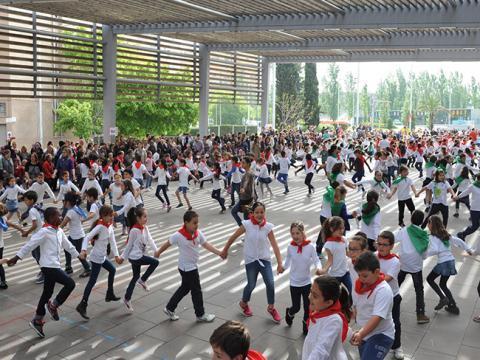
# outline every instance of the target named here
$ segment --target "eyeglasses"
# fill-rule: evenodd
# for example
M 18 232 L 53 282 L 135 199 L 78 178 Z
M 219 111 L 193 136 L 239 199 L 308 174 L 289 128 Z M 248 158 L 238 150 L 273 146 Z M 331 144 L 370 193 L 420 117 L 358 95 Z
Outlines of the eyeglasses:
M 362 250 L 363 249 L 356 249 L 348 247 L 348 251 L 353 252 L 358 252 Z
M 392 246 L 388 243 L 382 243 L 376 242 L 377 246 L 386 247 Z

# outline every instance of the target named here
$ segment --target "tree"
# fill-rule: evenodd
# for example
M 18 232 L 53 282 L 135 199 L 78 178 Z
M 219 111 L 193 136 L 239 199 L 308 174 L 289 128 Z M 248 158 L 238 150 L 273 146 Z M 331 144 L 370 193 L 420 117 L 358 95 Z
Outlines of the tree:
M 351 72 L 348 72 L 345 78 L 345 88 L 344 105 L 347 112 L 349 118 L 353 118 L 355 113 L 355 106 L 356 90 L 357 80 L 356 80 Z
M 291 97 L 299 98 L 303 105 L 302 88 L 302 82 L 300 77 L 301 65 L 299 64 L 276 64 L 276 102 L 277 104 L 285 98 L 285 94 Z M 276 114 L 276 118 L 277 122 L 282 120 L 280 114 Z
M 428 125 L 431 132 L 434 126 L 434 120 L 436 115 L 439 110 L 445 109 L 441 105 L 441 101 L 437 93 L 433 92 L 423 94 L 425 95 L 420 99 L 419 104 L 419 110 L 428 113 Z
M 369 122 L 369 120 L 371 112 L 371 101 L 370 96 L 368 92 L 368 88 L 365 84 L 360 94 L 360 108 L 361 116 L 363 119 L 363 123 L 365 123 Z
M 74 99 L 70 99 L 62 102 L 55 111 L 57 115 L 57 120 L 54 124 L 54 131 L 57 133 L 72 130 L 74 136 L 85 139 L 90 139 L 95 134 L 101 133 L 102 129 L 102 119 L 91 102 L 81 101 Z
M 323 78 L 323 83 L 325 83 L 325 87 L 321 97 L 322 108 L 325 109 L 326 114 L 328 114 L 332 120 L 337 120 L 339 115 L 338 107 L 339 95 L 341 90 L 338 79 L 340 70 L 338 65 L 334 63 L 329 64 L 327 76 Z
M 319 85 L 317 77 L 316 67 L 316 63 L 306 63 L 305 66 L 304 96 L 304 105 L 305 113 L 304 117 L 307 124 L 312 125 L 317 125 L 319 121 L 319 114 L 320 110 L 319 105 Z
M 302 99 L 296 96 L 288 94 L 283 94 L 283 95 L 279 102 L 277 102 L 277 112 L 280 122 L 280 128 L 291 127 L 296 127 L 305 114 L 304 109 L 304 105 Z

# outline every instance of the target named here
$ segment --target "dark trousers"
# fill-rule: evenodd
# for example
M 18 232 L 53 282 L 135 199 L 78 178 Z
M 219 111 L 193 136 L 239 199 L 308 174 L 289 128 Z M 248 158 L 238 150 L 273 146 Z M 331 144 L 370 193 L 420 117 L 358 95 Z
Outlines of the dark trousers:
M 303 299 L 303 305 L 304 313 L 303 320 L 306 321 L 309 316 L 309 305 L 310 305 L 308 296 L 311 288 L 311 284 L 302 287 L 298 287 L 290 286 L 290 290 L 292 305 L 288 310 L 289 314 L 293 317 L 296 313 L 300 312 L 301 302 Z
M 2 264 L 1 266 L 0 264 L 0 282 L 5 282 L 6 280 L 5 275 L 5 271 Z M 4 258 L 3 257 L 3 252 L 4 248 L 2 246 L 0 249 L 0 259 Z
M 423 163 L 419 162 L 417 162 L 415 163 L 415 167 L 419 172 L 419 176 L 422 177 L 423 177 Z
M 108 279 L 108 284 L 107 293 L 113 292 L 113 286 L 116 270 L 113 264 L 106 258 L 102 264 L 92 262 L 92 269 L 90 277 L 88 282 L 85 288 L 83 296 L 83 301 L 88 302 L 89 297 L 92 290 L 95 285 L 102 267 L 109 272 Z
M 470 235 L 476 231 L 480 226 L 480 211 L 471 210 L 470 213 L 471 221 L 471 225 L 470 225 L 462 232 L 458 234 L 463 238 Z
M 449 301 L 450 306 L 451 305 L 456 305 L 455 301 L 451 292 L 448 288 L 447 283 L 450 277 L 451 276 L 444 276 L 437 273 L 433 271 L 431 271 L 427 277 L 427 281 L 431 288 L 435 291 L 438 296 L 442 299 L 446 297 Z M 440 278 L 439 285 L 437 285 L 435 281 L 439 276 Z
M 243 207 L 247 205 L 251 205 L 252 199 L 248 200 L 242 200 L 240 199 L 234 206 L 231 210 L 231 213 L 238 225 L 238 226 L 242 226 L 242 221 L 238 214 L 240 212 L 242 212 L 244 220 L 248 220 L 248 212 L 244 211 Z
M 421 228 L 425 228 L 427 226 L 429 218 L 433 215 L 434 215 L 440 212 L 442 215 L 443 220 L 443 224 L 446 228 L 448 223 L 449 209 L 447 205 L 435 203 L 431 205 L 429 212 L 424 221 Z
M 401 295 L 399 294 L 394 297 L 393 301 L 392 314 L 393 322 L 394 320 L 395 332 L 394 343 L 393 343 L 392 347 L 393 351 L 401 346 L 401 332 L 400 311 L 400 307 L 402 299 Z
M 42 319 L 45 315 L 45 306 L 53 295 L 55 284 L 59 283 L 63 285 L 63 287 L 57 295 L 55 299 L 55 304 L 58 306 L 62 305 L 74 289 L 75 287 L 75 283 L 62 269 L 56 268 L 52 268 L 42 267 L 41 269 L 44 275 L 43 291 L 37 306 L 36 314 L 36 318 Z
M 167 205 L 170 205 L 170 201 L 168 197 L 167 190 L 167 185 L 157 185 L 155 196 L 163 203 L 167 202 Z M 165 202 L 164 200 L 161 196 L 160 193 L 160 191 L 162 191 L 165 198 Z
M 408 273 L 402 270 L 400 270 L 398 277 L 399 287 L 403 283 L 405 279 L 407 274 L 411 274 L 413 282 L 416 296 L 416 311 L 417 315 L 424 315 L 425 313 L 424 289 L 423 284 L 423 276 L 422 271 L 415 273 Z
M 236 183 L 232 182 L 230 191 L 231 203 L 232 207 L 235 203 L 235 191 L 237 194 L 237 196 L 239 196 L 240 188 L 240 183 Z
M 322 252 L 324 244 L 322 237 L 322 231 L 320 230 L 317 238 L 316 245 L 316 250 L 318 255 L 320 255 Z M 327 219 L 326 217 L 320 216 L 320 222 L 322 226 Z
M 180 301 L 190 292 L 196 316 L 200 317 L 204 315 L 203 297 L 201 288 L 198 269 L 190 271 L 183 271 L 179 269 L 182 280 L 180 287 L 178 288 L 169 301 L 166 307 L 168 311 L 174 312 Z
M 311 184 L 312 179 L 314 174 L 312 173 L 310 173 L 306 175 L 305 182 L 304 182 L 308 187 L 309 194 L 311 194 L 314 188 Z
M 365 171 L 364 170 L 360 170 L 360 171 L 355 172 L 352 178 L 352 180 L 355 184 L 356 183 L 362 180 L 362 179 L 365 175 Z
M 412 199 L 410 198 L 406 200 L 398 200 L 399 218 L 398 217 L 399 222 L 399 226 L 400 225 L 404 223 L 404 215 L 405 207 L 406 205 L 411 214 L 415 210 L 415 206 Z
M 125 299 L 130 300 L 131 298 L 137 281 L 140 277 L 141 266 L 145 265 L 149 265 L 147 269 L 140 279 L 144 282 L 146 282 L 150 276 L 152 274 L 159 264 L 158 260 L 152 257 L 143 255 L 140 259 L 135 260 L 129 259 L 129 261 L 131 264 L 133 276 L 126 290 Z
M 37 263 L 38 264 L 39 264 L 40 256 L 40 247 L 38 246 L 37 248 L 33 249 L 31 253 L 33 258 L 34 258 Z
M 458 199 L 455 203 L 455 207 L 458 214 L 459 206 L 460 208 L 460 203 L 463 203 L 470 211 L 470 200 L 469 196 L 465 196 L 463 197 Z
M 83 238 L 77 239 L 72 239 L 69 235 L 68 239 L 74 246 L 79 253 L 80 253 L 83 240 Z M 65 267 L 67 268 L 71 268 L 71 262 L 72 258 L 70 253 L 66 251 L 65 252 L 65 260 L 66 264 Z M 85 271 L 90 271 L 90 265 L 88 261 L 83 259 L 79 259 Z
M 218 190 L 212 190 L 212 192 L 211 197 L 216 200 L 217 200 L 220 205 L 223 211 L 224 210 L 226 209 L 224 205 L 225 204 L 225 200 L 221 195 L 221 189 L 216 189 Z M 232 189 L 234 184 L 232 182 Z

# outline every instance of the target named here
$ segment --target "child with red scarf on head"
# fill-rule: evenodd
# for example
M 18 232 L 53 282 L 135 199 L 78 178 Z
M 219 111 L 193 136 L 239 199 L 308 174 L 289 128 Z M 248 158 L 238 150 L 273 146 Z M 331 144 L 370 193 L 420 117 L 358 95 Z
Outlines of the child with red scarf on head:
M 356 282 L 352 295 L 353 299 L 354 318 L 361 328 L 353 334 L 350 341 L 352 345 L 359 347 L 360 360 L 384 359 L 388 353 L 394 341 L 395 330 L 392 317 L 393 297 L 393 293 L 389 285 L 385 280 L 385 275 L 381 272 L 378 258 L 372 252 L 366 252 L 358 257 L 355 267 L 359 277 Z
M 347 356 L 343 347 L 343 342 L 346 340 L 348 332 L 348 323 L 350 316 L 350 306 L 349 295 L 346 289 L 333 277 L 327 275 L 323 275 L 314 280 L 309 296 L 311 312 L 308 321 L 308 334 L 305 339 L 302 352 L 302 360 L 346 360 Z
M 395 239 L 394 234 L 390 231 L 382 231 L 377 238 L 377 253 L 376 253 L 380 263 L 380 269 L 385 275 L 385 280 L 390 286 L 393 293 L 393 299 L 392 316 L 395 328 L 395 336 L 392 348 L 394 358 L 399 360 L 404 359 L 404 353 L 401 347 L 401 334 L 400 311 L 400 306 L 402 299 L 399 289 L 398 279 L 398 275 L 400 271 L 400 261 L 398 256 L 391 252 L 395 244 Z
M 227 360 L 267 360 L 260 352 L 250 349 L 250 334 L 245 325 L 237 321 L 227 321 L 215 330 L 210 337 L 209 341 L 213 351 L 213 355 L 212 359 Z
M 291 224 L 290 229 L 292 240 L 287 249 L 287 253 L 283 269 L 291 268 L 290 273 L 290 293 L 292 302 L 292 306 L 286 309 L 285 320 L 288 326 L 292 325 L 295 314 L 300 311 L 301 302 L 303 298 L 304 315 L 303 320 L 303 333 L 307 335 L 307 321 L 309 314 L 309 302 L 308 298 L 311 287 L 311 268 L 313 264 L 317 270 L 322 267 L 316 252 L 316 248 L 310 241 L 306 239 L 304 224 L 298 221 Z
M 276 323 L 280 323 L 281 319 L 280 315 L 274 306 L 275 297 L 274 281 L 271 260 L 271 254 L 270 247 L 274 251 L 277 262 L 277 274 L 283 273 L 282 258 L 273 230 L 274 225 L 266 221 L 265 213 L 265 205 L 260 202 L 255 202 L 252 206 L 250 215 L 248 220 L 244 220 L 236 231 L 228 240 L 221 254 L 221 258 L 226 258 L 230 247 L 236 239 L 245 233 L 244 247 L 244 256 L 247 279 L 247 284 L 244 288 L 242 298 L 239 304 L 243 314 L 248 317 L 254 315 L 248 304 L 252 293 L 256 285 L 258 274 L 261 273 L 263 279 L 266 287 L 267 299 L 268 304 L 267 311 Z
M 205 313 L 198 269 L 198 261 L 200 253 L 200 246 L 212 253 L 220 256 L 221 252 L 207 241 L 203 233 L 198 230 L 199 216 L 195 211 L 188 210 L 183 216 L 183 226 L 168 239 L 155 253 L 155 257 L 158 257 L 172 245 L 177 245 L 179 250 L 178 269 L 182 279 L 181 285 L 172 296 L 163 311 L 169 317 L 171 321 L 176 321 L 180 317 L 174 312 L 180 302 L 190 291 L 192 297 L 193 305 L 198 322 L 212 322 L 215 318 L 214 314 Z

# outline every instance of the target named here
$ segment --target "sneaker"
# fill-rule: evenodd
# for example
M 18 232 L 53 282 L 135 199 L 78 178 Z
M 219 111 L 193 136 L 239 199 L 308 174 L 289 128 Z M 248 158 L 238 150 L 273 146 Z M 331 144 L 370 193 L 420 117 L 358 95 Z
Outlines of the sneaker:
M 162 203 L 162 209 L 165 209 L 167 205 L 164 203 Z
M 226 212 L 226 208 L 222 209 L 219 213 L 220 214 L 224 214 Z
M 48 311 L 50 314 L 52 319 L 59 322 L 58 307 L 54 305 L 52 301 L 49 300 L 46 306 Z
M 163 311 L 169 318 L 171 321 L 175 321 L 179 320 L 179 316 L 175 314 L 175 312 L 170 311 L 166 308 L 164 308 Z
M 171 205 L 167 205 L 167 212 L 170 212 L 172 208 Z
M 87 320 L 89 320 L 89 318 L 87 315 L 87 303 L 83 300 L 77 305 L 76 310 L 80 315 L 83 318 Z
M 465 235 L 464 237 L 463 233 L 460 232 L 456 234 L 456 237 L 460 238 L 461 240 L 465 241 Z
M 83 278 L 90 277 L 91 271 L 92 270 L 85 270 L 78 276 L 81 278 Z
M 447 298 L 443 298 L 441 299 L 440 299 L 439 303 L 436 305 L 434 309 L 437 311 L 440 310 L 446 306 L 449 305 L 449 300 Z
M 451 304 L 447 306 L 446 305 L 445 310 L 448 312 L 455 315 L 459 315 L 460 313 L 460 311 L 458 307 L 454 304 Z
M 459 216 L 459 214 L 458 213 L 454 213 L 453 216 L 453 217 L 458 218 Z
M 37 276 L 35 282 L 35 284 L 43 284 L 44 280 L 44 275 L 41 271 Z
M 308 326 L 306 321 L 304 319 L 302 322 L 302 328 L 303 326 L 302 331 L 305 336 L 306 335 L 308 334 Z
M 4 290 L 9 288 L 8 287 L 8 286 L 6 282 L 0 282 L 0 289 Z
M 72 274 L 73 272 L 73 271 L 72 267 L 67 267 L 66 266 L 65 271 L 67 274 Z
M 140 279 L 138 279 L 137 284 L 142 287 L 144 291 L 150 291 L 150 289 L 146 282 Z
M 44 338 L 45 336 L 45 335 L 43 331 L 43 327 L 45 323 L 45 321 L 41 320 L 31 320 L 29 323 L 29 325 L 37 334 L 40 338 Z
M 285 320 L 288 326 L 291 327 L 291 326 L 293 322 L 294 316 L 291 316 L 289 313 L 289 308 L 286 308 L 285 316 Z
M 406 227 L 405 226 L 405 224 L 403 222 L 398 225 L 402 228 Z
M 473 317 L 473 319 L 472 320 L 477 323 L 480 323 L 480 315 L 478 316 Z
M 424 314 L 417 314 L 417 324 L 425 324 L 430 322 L 430 318 Z
M 129 312 L 133 312 L 133 308 L 131 304 L 131 301 L 126 299 L 127 298 L 123 298 L 123 302 L 125 306 Z
M 253 311 L 251 309 L 248 304 L 241 302 L 240 301 L 239 305 L 242 310 L 242 313 L 247 317 L 251 317 L 253 315 Z
M 404 353 L 402 348 L 400 346 L 399 348 L 392 350 L 394 358 L 395 359 L 400 360 L 404 359 Z
M 179 208 L 183 206 L 183 203 L 179 203 L 176 207 L 177 208 Z
M 267 312 L 271 315 L 274 322 L 279 323 L 281 322 L 281 317 L 277 310 L 273 307 L 271 308 L 267 308 Z
M 189 211 L 193 210 L 193 207 L 191 206 L 189 207 L 188 208 Z
M 112 292 L 114 291 L 110 292 L 107 291 L 105 299 L 106 302 L 117 301 L 121 300 L 120 299 L 120 297 L 118 297 Z
M 209 314 L 205 313 L 203 316 L 199 317 L 197 317 L 197 322 L 206 322 L 208 323 L 213 322 L 216 316 L 213 314 Z

